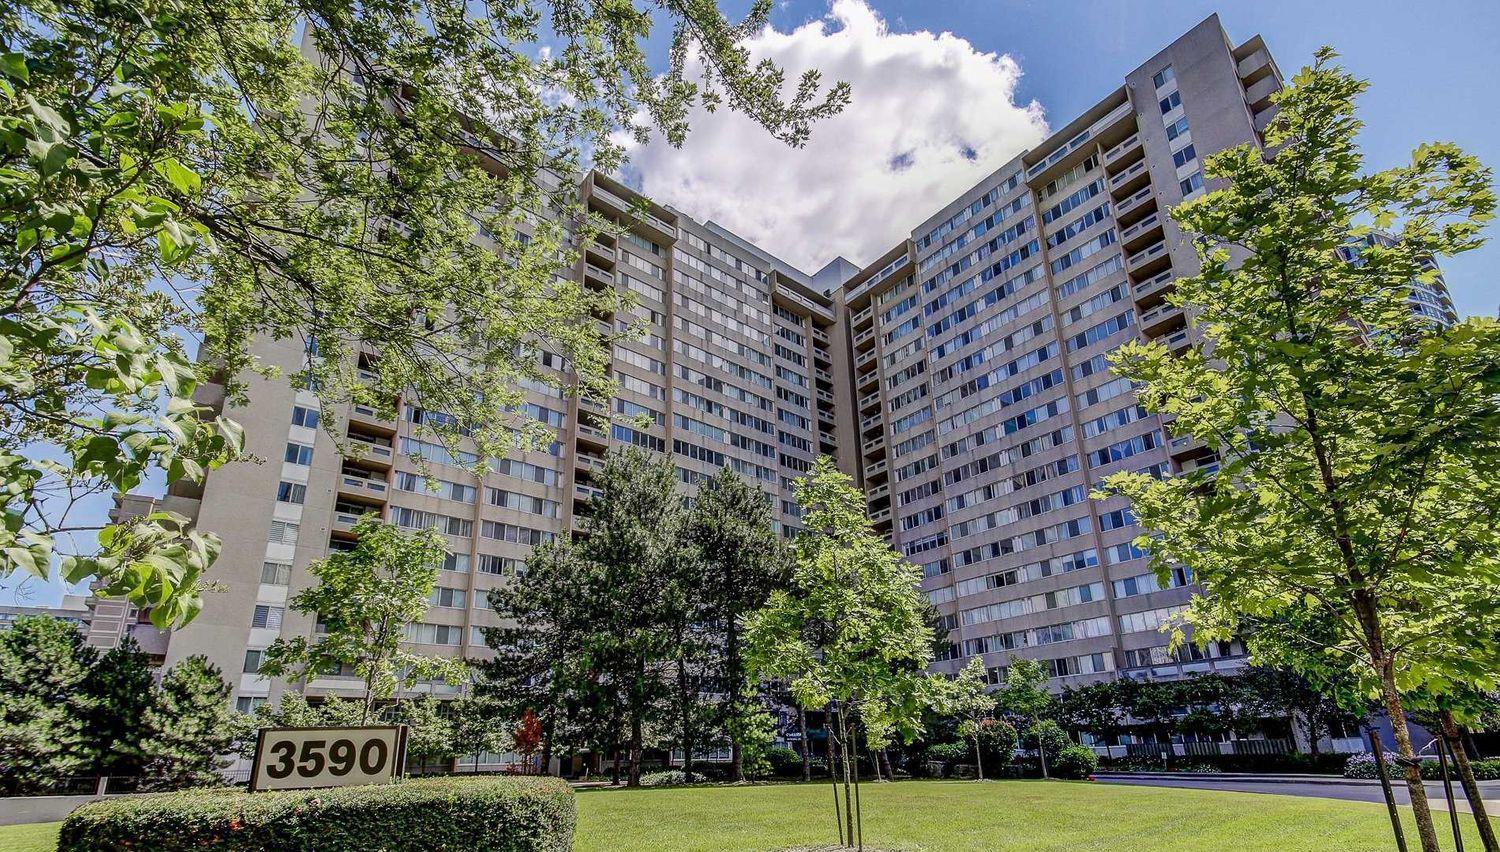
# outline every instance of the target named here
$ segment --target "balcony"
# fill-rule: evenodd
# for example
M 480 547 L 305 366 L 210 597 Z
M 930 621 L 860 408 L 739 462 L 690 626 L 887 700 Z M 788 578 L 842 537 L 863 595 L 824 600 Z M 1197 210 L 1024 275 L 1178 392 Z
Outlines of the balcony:
M 1174 325 L 1179 327 L 1186 324 L 1185 316 L 1182 308 L 1164 302 L 1155 307 L 1140 313 L 1139 324 L 1142 333 L 1149 337 L 1153 337 L 1169 330 L 1173 330 Z
M 601 447 L 606 447 L 608 443 L 608 437 L 604 430 L 596 426 L 580 423 L 577 427 L 578 443 Z
M 888 471 L 888 462 L 883 458 L 866 466 L 865 470 L 865 474 L 867 478 L 871 477 L 882 476 Z
M 835 400 L 834 395 L 829 391 L 818 389 L 816 395 L 818 399 L 832 404 Z
M 837 442 L 835 436 L 829 432 L 820 430 L 819 435 L 820 443 L 832 447 L 837 447 Z
M 334 512 L 331 524 L 331 532 L 345 537 L 352 536 L 354 527 L 361 517 L 360 513 L 344 510 Z
M 1254 129 L 1262 135 L 1277 111 L 1277 107 L 1274 104 L 1254 113 L 1253 119 Z
M 851 320 L 851 326 L 859 326 L 871 319 L 873 315 L 873 305 L 865 308 L 852 315 Z M 855 341 L 858 342 L 858 337 Z
M 1153 196 L 1152 186 L 1146 186 L 1127 198 L 1120 201 L 1115 205 L 1116 220 L 1123 222 L 1122 215 L 1134 210 Z
M 350 408 L 349 418 L 351 423 L 356 423 L 387 436 L 395 434 L 397 427 L 396 419 L 382 417 L 373 406 L 361 404 L 352 404 Z
M 1238 62 L 1237 72 L 1240 79 L 1248 83 L 1270 73 L 1271 69 L 1271 59 L 1267 50 L 1262 47 L 1253 52 Z
M 863 454 L 867 457 L 873 456 L 883 452 L 886 446 L 884 436 L 880 436 L 872 440 L 864 442 L 862 447 Z
M 1144 308 L 1158 302 L 1172 286 L 1174 278 L 1172 271 L 1169 270 L 1149 279 L 1135 284 L 1132 289 L 1137 302 L 1138 308 Z
M 1153 275 L 1161 269 L 1170 264 L 1170 258 L 1165 241 L 1161 240 L 1127 257 L 1127 270 L 1133 275 L 1139 274 L 1145 276 Z
M 575 484 L 575 499 L 582 501 L 589 501 L 602 494 L 602 490 L 598 488 L 582 484 Z
M 1134 133 L 1104 154 L 1104 161 L 1107 167 L 1116 162 L 1126 162 L 1123 158 L 1127 154 L 1135 154 L 1143 151 L 1142 145 L 1139 133 Z
M 1122 246 L 1128 252 L 1137 250 L 1148 243 L 1154 238 L 1159 240 L 1163 235 L 1163 216 L 1159 211 L 1155 211 L 1120 232 Z
M 1179 354 L 1186 350 L 1190 344 L 1190 335 L 1188 329 L 1183 329 L 1167 337 L 1165 343 L 1169 350 L 1175 354 Z
M 1191 435 L 1181 435 L 1171 438 L 1168 443 L 1169 455 L 1176 459 L 1199 452 L 1206 447 L 1206 442 L 1201 438 Z
M 826 370 L 819 368 L 814 368 L 814 375 L 818 380 L 832 385 L 833 379 L 832 375 Z
M 876 353 L 873 348 L 856 355 L 855 362 L 856 366 L 863 367 L 873 362 L 876 357 Z
M 346 443 L 346 460 L 350 462 L 388 469 L 393 464 L 394 452 L 393 447 L 388 443 L 377 443 L 376 441 L 352 434 L 350 434 Z
M 670 240 L 676 240 L 678 234 L 677 227 L 649 212 L 644 212 L 637 218 L 638 211 L 628 202 L 616 195 L 595 185 L 592 189 L 591 197 L 604 202 L 605 206 L 612 207 L 617 211 L 633 218 L 637 222 L 659 232 Z
M 601 235 L 590 241 L 585 245 L 586 260 L 591 264 L 596 264 L 601 268 L 607 269 L 615 264 L 617 257 L 617 250 L 612 242 L 606 243 Z
M 812 332 L 812 336 L 815 341 L 822 343 L 826 345 L 830 343 L 830 338 L 826 331 L 817 327 L 813 327 Z
M 349 497 L 359 500 L 371 500 L 384 503 L 389 493 L 389 485 L 384 476 L 367 472 L 351 470 L 340 474 L 337 484 L 337 494 L 341 497 Z
M 890 521 L 892 516 L 892 509 L 888 506 L 884 508 L 876 510 L 870 513 L 870 519 L 873 523 L 878 524 L 886 523 Z
M 585 453 L 577 453 L 574 457 L 576 467 L 586 472 L 593 472 L 602 470 L 605 463 L 603 458 Z
M 883 483 L 867 491 L 867 501 L 872 503 L 883 498 L 889 497 L 890 493 L 890 487 L 889 483 Z
M 606 287 L 613 287 L 615 280 L 614 273 L 591 262 L 585 264 L 585 280 L 600 284 Z
M 1117 198 L 1135 193 L 1140 187 L 1149 184 L 1150 175 L 1147 166 L 1148 161 L 1143 158 L 1119 173 L 1110 178 L 1110 189 L 1113 196 Z
M 1251 107 L 1252 111 L 1257 111 L 1268 107 L 1271 102 L 1271 95 L 1280 89 L 1280 84 L 1274 75 L 1268 75 L 1246 87 L 1246 101 Z
M 878 407 L 880 403 L 880 398 L 878 392 L 866 395 L 859 400 L 859 407 L 862 412 L 873 407 Z

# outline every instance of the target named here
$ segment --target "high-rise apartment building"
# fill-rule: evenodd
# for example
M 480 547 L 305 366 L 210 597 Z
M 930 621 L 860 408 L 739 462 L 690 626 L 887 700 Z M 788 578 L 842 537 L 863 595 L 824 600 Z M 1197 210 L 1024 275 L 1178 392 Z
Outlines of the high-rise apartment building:
M 234 676 L 236 704 L 244 710 L 286 688 L 256 674 L 261 652 L 280 636 L 311 635 L 316 625 L 286 606 L 288 595 L 309 583 L 307 563 L 348 544 L 354 520 L 369 510 L 403 527 L 437 527 L 451 547 L 428 614 L 406 637 L 424 650 L 471 657 L 487 654 L 478 628 L 496 623 L 484 593 L 515 576 L 531 546 L 573 531 L 593 492 L 589 481 L 608 447 L 630 443 L 672 457 L 686 488 L 727 464 L 774 495 L 784 533 L 799 525 L 790 485 L 818 453 L 832 454 L 866 489 L 872 518 L 924 573 L 923 590 L 947 619 L 948 647 L 937 666 L 951 671 L 978 654 L 998 680 L 1013 653 L 1045 660 L 1057 686 L 1122 675 L 1160 677 L 1240 666 L 1237 645 L 1168 654 L 1159 626 L 1188 601 L 1192 577 L 1183 571 L 1162 585 L 1130 542 L 1141 532 L 1124 500 L 1093 501 L 1088 494 L 1108 474 L 1125 468 L 1168 475 L 1218 464 L 1209 447 L 1171 434 L 1169 422 L 1139 407 L 1127 382 L 1110 374 L 1105 355 L 1126 340 L 1145 337 L 1182 349 L 1193 341 L 1185 312 L 1163 301 L 1176 277 L 1197 271 L 1195 255 L 1167 214 L 1170 206 L 1203 192 L 1202 156 L 1231 146 L 1260 143 L 1282 77 L 1259 37 L 1235 46 L 1212 16 L 1144 63 L 1096 105 L 956 199 L 863 270 L 841 259 L 809 276 L 721 228 L 658 205 L 632 220 L 643 199 L 609 177 L 587 174 L 578 188 L 588 209 L 629 224 L 628 234 L 589 243 L 571 274 L 586 287 L 629 289 L 646 337 L 616 344 L 613 369 L 620 388 L 610 412 L 539 387 L 527 388 L 528 412 L 558 431 L 551 450 L 490 460 L 485 476 L 422 435 L 423 409 L 404 403 L 393 421 L 365 408 L 322 412 L 314 395 L 252 376 L 249 406 L 231 412 L 245 427 L 249 451 L 270 462 L 215 470 L 201 488 L 178 488 L 162 502 L 225 539 L 211 578 L 221 585 L 192 626 L 171 638 L 166 662 L 201 652 Z M 291 373 L 309 354 L 293 342 L 261 341 L 255 354 Z M 324 428 L 331 417 L 338 433 L 365 448 L 359 458 L 343 458 Z M 331 694 L 354 686 L 350 678 L 327 677 L 305 685 L 310 694 Z M 1416 303 L 1453 315 L 1440 283 Z M 411 456 L 421 454 L 438 487 L 432 491 Z M 601 331 L 614 331 L 631 317 L 600 317 Z M 208 386 L 202 401 L 222 405 Z

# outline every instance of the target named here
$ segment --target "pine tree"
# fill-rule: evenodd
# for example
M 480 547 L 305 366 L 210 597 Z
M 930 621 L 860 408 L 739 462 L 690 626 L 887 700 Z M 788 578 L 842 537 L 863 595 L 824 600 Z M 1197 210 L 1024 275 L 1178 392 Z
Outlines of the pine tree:
M 29 616 L 16 619 L 9 630 L 0 633 L 0 791 L 13 794 L 46 792 L 87 771 L 95 759 L 95 750 L 87 724 L 98 703 L 86 687 L 97 656 L 73 625 L 49 616 Z
M 96 768 L 97 774 L 109 776 L 137 776 L 143 769 L 138 747 L 146 735 L 146 719 L 152 704 L 156 688 L 149 659 L 132 638 L 126 637 L 121 644 L 104 652 L 93 667 L 87 681 L 87 690 L 97 701 L 88 718 L 88 732 L 92 742 L 92 749 L 97 756 Z
M 716 681 L 724 685 L 724 698 L 720 711 L 731 734 L 730 781 L 743 781 L 743 744 L 731 733 L 743 726 L 726 723 L 744 707 L 748 683 L 744 658 L 742 630 L 744 617 L 765 604 L 773 590 L 785 587 L 789 573 L 787 557 L 774 529 L 771 499 L 727 466 L 701 486 L 688 520 L 687 539 L 695 547 L 701 578 L 699 613 L 714 633 L 716 653 L 712 661 Z
M 173 789 L 213 785 L 223 782 L 218 770 L 225 764 L 221 756 L 229 750 L 235 739 L 235 729 L 227 703 L 230 690 L 219 669 L 200 656 L 192 656 L 179 662 L 167 672 L 145 717 L 145 737 L 139 745 L 149 786 L 155 789 Z

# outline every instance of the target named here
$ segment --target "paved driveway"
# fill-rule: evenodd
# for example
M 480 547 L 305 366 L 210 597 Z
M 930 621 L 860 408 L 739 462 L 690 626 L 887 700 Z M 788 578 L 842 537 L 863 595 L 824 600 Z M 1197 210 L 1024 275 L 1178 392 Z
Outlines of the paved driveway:
M 1095 779 L 1102 783 L 1114 783 L 1315 797 L 1383 803 L 1383 793 L 1378 782 L 1343 779 L 1332 776 L 1257 776 L 1234 774 L 1127 774 L 1097 773 Z M 1480 781 L 1479 785 L 1487 810 L 1492 817 L 1500 815 L 1500 781 Z M 1441 782 L 1427 782 L 1426 787 L 1429 800 L 1436 808 L 1447 809 Z M 1469 808 L 1461 788 L 1455 778 L 1454 795 L 1460 810 L 1467 812 Z M 1398 804 L 1410 804 L 1404 783 L 1393 784 Z

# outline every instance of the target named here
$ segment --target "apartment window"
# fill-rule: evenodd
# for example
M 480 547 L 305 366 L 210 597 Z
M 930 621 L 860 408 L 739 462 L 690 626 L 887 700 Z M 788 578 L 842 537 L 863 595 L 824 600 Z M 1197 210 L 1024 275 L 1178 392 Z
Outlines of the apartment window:
M 431 605 L 435 607 L 454 608 L 464 608 L 466 604 L 466 592 L 462 589 L 438 586 L 434 588 L 430 597 Z
M 1204 185 L 1201 170 L 1194 173 L 1187 178 L 1180 181 L 1180 188 L 1184 198 L 1202 189 Z
M 290 442 L 286 446 L 284 457 L 284 461 L 288 463 L 300 465 L 309 465 L 313 457 L 313 447 L 296 443 Z
M 1165 86 L 1169 82 L 1175 79 L 1175 72 L 1172 65 L 1168 65 L 1153 76 L 1153 81 L 1155 88 L 1159 89 Z
M 461 644 L 462 627 L 457 625 L 445 625 L 422 623 L 414 623 L 405 625 L 405 640 L 414 644 L 445 645 L 455 646 Z
M 1188 132 L 1189 126 L 1186 117 L 1183 117 L 1166 127 L 1166 134 L 1169 141 L 1174 140 Z
M 1174 91 L 1166 97 L 1161 99 L 1159 103 L 1161 113 L 1165 115 L 1170 112 L 1181 104 L 1179 92 Z
M 266 651 L 257 649 L 246 650 L 242 672 L 249 674 L 258 674 Z
M 441 565 L 441 570 L 451 571 L 457 573 L 469 573 L 471 558 L 469 554 L 463 553 L 446 553 L 443 561 Z
M 1173 153 L 1173 161 L 1175 167 L 1180 167 L 1195 159 L 1196 154 L 1194 145 L 1190 144 Z
M 284 611 L 282 607 L 263 605 L 256 605 L 252 620 L 252 627 L 257 628 L 279 629 L 281 625 Z
M 264 584 L 286 586 L 288 582 L 292 565 L 284 563 L 267 561 L 263 563 L 263 567 L 260 582 Z
M 305 499 L 306 488 L 305 484 L 282 481 L 278 486 L 276 499 L 280 502 L 299 505 L 304 503 Z
M 276 544 L 296 545 L 299 531 L 299 524 L 282 521 L 272 521 L 267 541 Z
M 516 577 L 525 575 L 525 564 L 522 560 L 490 554 L 479 554 L 478 572 L 499 576 Z
M 319 412 L 315 409 L 299 406 L 294 406 L 292 414 L 292 425 L 310 428 L 315 428 L 318 426 L 320 417 Z
M 253 714 L 257 708 L 267 703 L 268 699 L 266 697 L 246 696 L 236 698 L 236 712 L 243 714 Z

